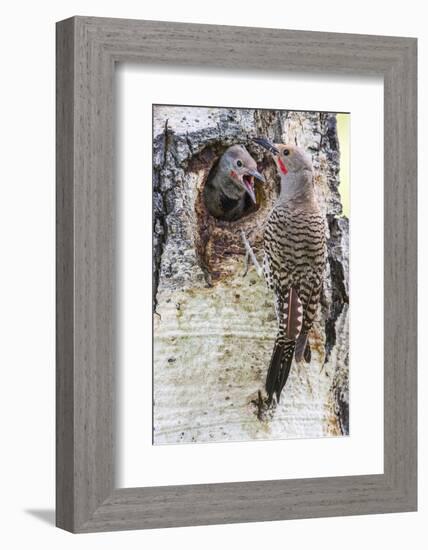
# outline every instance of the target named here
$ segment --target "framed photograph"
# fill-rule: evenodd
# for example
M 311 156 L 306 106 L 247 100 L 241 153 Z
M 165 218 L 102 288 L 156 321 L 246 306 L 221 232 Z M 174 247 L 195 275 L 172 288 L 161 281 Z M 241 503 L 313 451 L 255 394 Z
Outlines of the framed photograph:
M 85 532 L 412 511 L 417 507 L 416 161 L 416 39 L 130 20 L 75 17 L 57 23 L 57 526 L 73 532 Z

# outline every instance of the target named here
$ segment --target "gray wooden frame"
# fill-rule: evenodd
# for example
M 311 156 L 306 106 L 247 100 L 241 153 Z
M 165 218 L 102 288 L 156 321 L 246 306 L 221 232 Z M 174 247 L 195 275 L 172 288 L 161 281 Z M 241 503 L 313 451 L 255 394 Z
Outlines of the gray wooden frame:
M 272 520 L 373 513 L 415 511 L 417 506 L 416 240 L 417 84 L 416 39 L 410 38 L 340 34 L 98 18 L 76 17 L 57 23 L 57 458 L 57 526 L 73 532 L 84 532 Z M 114 417 L 115 313 L 115 217 L 113 100 L 115 62 L 186 65 L 264 71 L 299 71 L 381 75 L 384 79 L 384 176 L 385 330 L 384 371 L 384 474 L 378 475 L 120 489 L 114 487 L 115 427 Z

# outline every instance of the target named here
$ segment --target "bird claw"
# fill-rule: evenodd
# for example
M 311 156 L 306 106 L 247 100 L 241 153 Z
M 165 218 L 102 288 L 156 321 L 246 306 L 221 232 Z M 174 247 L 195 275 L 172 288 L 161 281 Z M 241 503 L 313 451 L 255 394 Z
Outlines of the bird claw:
M 247 273 L 249 268 L 248 263 L 249 265 L 249 258 L 251 258 L 253 264 L 259 277 L 263 278 L 263 271 L 248 240 L 243 230 L 241 230 L 241 237 L 246 250 L 245 260 L 245 264 L 244 277 Z
M 265 423 L 273 419 L 274 414 L 276 407 L 276 403 L 268 398 L 264 390 L 258 390 L 257 393 L 250 396 L 248 403 L 251 411 L 257 418 L 260 422 Z

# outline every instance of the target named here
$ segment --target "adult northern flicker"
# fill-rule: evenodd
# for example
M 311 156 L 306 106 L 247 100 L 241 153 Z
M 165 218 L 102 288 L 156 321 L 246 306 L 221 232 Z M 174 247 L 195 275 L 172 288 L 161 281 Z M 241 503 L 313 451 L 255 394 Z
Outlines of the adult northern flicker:
M 219 159 L 210 174 L 204 188 L 204 202 L 209 212 L 218 219 L 228 221 L 234 221 L 240 218 L 256 201 L 254 186 L 254 178 L 265 181 L 264 177 L 257 171 L 257 164 L 243 145 L 237 144 L 228 148 Z
M 273 144 L 262 138 L 253 140 L 268 150 L 273 156 L 280 179 L 280 194 L 267 222 L 264 234 L 264 248 L 263 271 L 268 285 L 275 295 L 275 306 L 278 323 L 278 330 L 266 380 L 266 389 L 270 403 L 275 393 L 278 403 L 289 374 L 293 357 L 298 361 L 305 360 L 310 362 L 310 349 L 308 341 L 308 335 L 313 323 L 320 297 L 326 260 L 325 225 L 315 194 L 313 179 L 313 170 L 311 158 L 301 149 L 293 145 Z

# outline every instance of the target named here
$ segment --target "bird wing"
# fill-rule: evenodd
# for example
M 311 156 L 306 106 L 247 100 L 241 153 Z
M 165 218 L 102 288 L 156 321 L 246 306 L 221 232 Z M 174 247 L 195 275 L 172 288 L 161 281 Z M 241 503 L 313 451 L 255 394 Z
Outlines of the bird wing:
M 284 332 L 284 336 L 287 340 L 291 340 L 293 341 L 297 339 L 301 331 L 303 323 L 303 305 L 299 297 L 297 290 L 291 287 L 287 290 L 283 304 L 282 316 L 283 315 L 282 325 Z
M 297 338 L 295 350 L 295 358 L 298 363 L 304 358 L 308 363 L 310 360 L 310 348 L 307 349 L 308 334 L 313 324 L 319 301 L 321 289 L 321 283 L 314 283 L 309 287 L 306 286 L 301 289 L 301 293 L 303 301 L 303 319 L 301 332 Z

